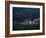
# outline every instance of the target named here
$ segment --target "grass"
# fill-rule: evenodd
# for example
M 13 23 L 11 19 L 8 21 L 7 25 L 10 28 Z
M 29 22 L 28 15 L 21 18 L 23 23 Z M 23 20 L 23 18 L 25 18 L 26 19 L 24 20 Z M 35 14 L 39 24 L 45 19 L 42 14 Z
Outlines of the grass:
M 32 24 L 16 24 L 14 25 L 13 26 L 13 31 L 16 30 L 35 30 L 38 29 L 36 30 L 40 29 L 40 24 L 36 25 Z

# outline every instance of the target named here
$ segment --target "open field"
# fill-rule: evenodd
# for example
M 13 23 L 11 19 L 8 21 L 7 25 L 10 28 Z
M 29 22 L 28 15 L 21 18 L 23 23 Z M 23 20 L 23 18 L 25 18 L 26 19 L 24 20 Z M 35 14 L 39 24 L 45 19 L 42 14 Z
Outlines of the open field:
M 40 24 L 35 25 L 37 24 L 16 24 L 14 25 L 13 26 L 13 31 L 16 30 L 36 30 L 40 29 Z

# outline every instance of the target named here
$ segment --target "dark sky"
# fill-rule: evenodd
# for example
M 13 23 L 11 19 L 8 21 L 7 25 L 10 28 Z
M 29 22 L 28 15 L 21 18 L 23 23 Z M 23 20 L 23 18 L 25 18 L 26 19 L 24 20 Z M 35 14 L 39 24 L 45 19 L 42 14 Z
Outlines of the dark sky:
M 40 8 L 23 8 L 17 7 L 13 7 L 13 20 L 20 21 L 24 21 L 26 19 L 30 18 L 30 20 L 32 20 L 36 18 L 39 18 L 40 14 Z

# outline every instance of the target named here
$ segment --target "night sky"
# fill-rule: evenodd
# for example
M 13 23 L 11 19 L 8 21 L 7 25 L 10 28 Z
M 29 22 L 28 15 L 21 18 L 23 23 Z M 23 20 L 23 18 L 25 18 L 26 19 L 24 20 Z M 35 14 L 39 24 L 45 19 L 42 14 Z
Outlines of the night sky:
M 13 7 L 13 21 L 23 22 L 24 20 L 30 18 L 30 20 L 34 20 L 33 19 L 41 17 L 40 16 L 40 8 L 24 8 L 20 7 L 22 8 L 18 7 Z

